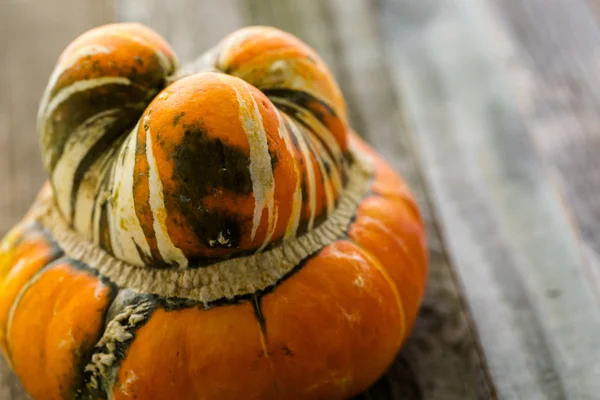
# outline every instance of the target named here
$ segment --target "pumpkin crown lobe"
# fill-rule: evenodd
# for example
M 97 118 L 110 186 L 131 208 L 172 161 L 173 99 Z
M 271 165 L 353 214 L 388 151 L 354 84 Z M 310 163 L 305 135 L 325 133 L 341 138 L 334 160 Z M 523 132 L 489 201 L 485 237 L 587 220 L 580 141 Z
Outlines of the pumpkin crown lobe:
M 41 101 L 38 116 L 38 128 L 43 161 L 50 178 L 56 205 L 65 219 L 78 233 L 100 245 L 109 252 L 113 252 L 113 244 L 107 229 L 111 220 L 110 209 L 117 202 L 114 176 L 120 175 L 123 171 L 117 171 L 117 155 L 121 159 L 127 158 L 124 150 L 129 139 L 128 134 L 136 124 L 148 103 L 167 83 L 169 77 L 176 69 L 177 61 L 174 53 L 161 37 L 144 26 L 134 23 L 104 25 L 86 32 L 72 42 L 60 56 Z M 112 221 L 113 228 L 126 225 L 126 221 Z M 124 176 L 130 180 L 134 177 Z
M 314 133 L 319 136 L 329 136 L 336 141 L 342 152 L 347 151 L 347 124 L 346 105 L 340 89 L 333 75 L 325 63 L 315 51 L 297 37 L 273 27 L 261 26 L 252 26 L 237 30 L 225 38 L 217 47 L 215 58 L 216 69 L 245 80 L 263 92 L 277 105 L 289 110 L 294 118 L 309 125 Z M 326 134 L 314 127 L 314 123 L 307 121 L 311 117 L 316 118 L 327 130 Z
M 205 68 L 216 72 L 175 74 L 175 57 L 164 41 L 138 25 L 131 27 L 118 25 L 95 29 L 76 40 L 60 59 L 40 108 L 40 131 L 45 164 L 49 171 L 57 206 L 68 223 L 78 232 L 121 260 L 136 265 L 180 267 L 259 252 L 276 243 L 311 231 L 331 215 L 344 188 L 348 158 L 345 106 L 339 88 L 325 65 L 309 47 L 292 36 L 273 28 L 251 27 L 234 32 L 204 57 Z M 99 62 L 86 63 L 88 55 L 101 58 Z M 139 47 L 128 48 L 129 41 Z

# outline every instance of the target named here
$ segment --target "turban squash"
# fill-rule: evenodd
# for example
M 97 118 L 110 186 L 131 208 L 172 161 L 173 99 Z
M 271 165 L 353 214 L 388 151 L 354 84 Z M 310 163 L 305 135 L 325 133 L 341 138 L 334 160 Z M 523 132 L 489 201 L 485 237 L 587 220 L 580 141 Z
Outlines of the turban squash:
M 271 27 L 247 27 L 231 34 L 195 62 L 179 69 L 173 51 L 161 37 L 141 24 L 110 24 L 88 31 L 71 43 L 60 57 L 41 101 L 38 122 L 43 160 L 50 177 L 26 217 L 4 237 L 0 250 L 0 343 L 7 359 L 32 398 L 42 399 L 344 399 L 363 391 L 388 368 L 412 327 L 426 281 L 425 233 L 419 211 L 405 182 L 348 127 L 344 100 L 335 80 L 317 54 L 297 38 Z

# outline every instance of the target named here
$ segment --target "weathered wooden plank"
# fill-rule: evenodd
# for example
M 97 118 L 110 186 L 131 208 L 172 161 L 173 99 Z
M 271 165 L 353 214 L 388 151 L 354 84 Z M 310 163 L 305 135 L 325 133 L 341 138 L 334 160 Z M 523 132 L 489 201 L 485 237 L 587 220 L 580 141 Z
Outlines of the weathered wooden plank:
M 383 49 L 378 29 L 379 15 L 372 2 L 359 0 L 350 2 L 339 0 L 326 2 L 301 0 L 281 2 L 273 1 L 246 1 L 248 23 L 273 25 L 296 34 L 323 54 L 339 80 L 349 105 L 349 113 L 353 127 L 405 176 L 416 194 L 426 219 L 430 244 L 430 280 L 425 301 L 414 332 L 391 371 L 363 397 L 375 399 L 464 399 L 489 398 L 491 391 L 483 363 L 477 352 L 477 344 L 464 309 L 433 214 L 428 203 L 428 196 L 403 117 L 402 109 L 397 102 L 383 55 Z
M 556 189 L 549 178 L 533 144 L 510 87 L 511 82 L 502 64 L 488 14 L 481 1 L 454 0 L 430 0 L 416 3 L 408 0 L 384 0 L 384 27 L 388 54 L 394 69 L 398 91 L 403 94 L 425 166 L 426 175 L 432 186 L 444 234 L 467 295 L 499 396 L 508 399 L 533 399 L 594 398 L 600 390 L 600 335 L 600 310 L 583 265 L 577 241 Z
M 371 1 L 358 1 L 330 0 L 331 14 L 333 18 L 334 33 L 339 49 L 338 59 L 343 73 L 345 91 L 352 100 L 360 122 L 363 135 L 407 180 L 417 197 L 426 219 L 431 260 L 428 292 L 414 333 L 400 355 L 398 362 L 408 364 L 412 370 L 422 398 L 427 399 L 468 399 L 491 398 L 493 390 L 485 365 L 480 355 L 477 341 L 464 306 L 430 202 L 430 194 L 423 179 L 422 166 L 405 120 L 404 110 L 395 93 L 381 38 L 380 25 L 380 10 L 375 10 Z M 385 379 L 390 382 L 401 379 L 403 375 L 395 375 L 392 370 Z M 407 398 L 399 395 L 394 398 Z
M 31 203 L 46 176 L 41 165 L 35 122 L 39 99 L 58 56 L 63 49 L 75 36 L 96 25 L 108 22 L 111 18 L 111 7 L 108 1 L 59 0 L 51 2 L 41 2 L 33 0 L 9 0 L 0 2 L 0 47 L 2 51 L 0 62 L 0 192 L 0 236 L 4 235 L 9 228 L 21 218 Z M 27 398 L 15 377 L 0 356 L 0 399 L 22 400 Z
M 600 204 L 597 200 L 600 195 L 600 133 L 597 128 L 600 121 L 600 95 L 596 89 L 600 86 L 600 77 L 598 73 L 598 57 L 600 53 L 600 0 L 591 1 L 598 9 L 590 8 L 587 1 L 576 0 L 566 3 L 558 0 L 494 1 L 486 0 L 490 13 L 499 17 L 494 34 L 501 46 L 501 57 L 511 75 L 512 86 L 520 101 L 520 108 L 540 150 L 554 171 L 572 210 L 574 221 L 581 232 L 583 249 L 594 268 L 590 269 L 595 284 L 600 292 Z

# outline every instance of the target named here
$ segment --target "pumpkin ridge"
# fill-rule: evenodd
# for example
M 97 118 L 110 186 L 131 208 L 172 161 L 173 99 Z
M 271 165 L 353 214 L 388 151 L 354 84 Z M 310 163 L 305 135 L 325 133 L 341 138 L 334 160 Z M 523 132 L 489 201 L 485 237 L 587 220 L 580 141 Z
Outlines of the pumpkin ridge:
M 12 322 L 14 318 L 14 315 L 18 307 L 21 300 L 28 290 L 40 279 L 43 274 L 55 266 L 70 259 L 69 257 L 63 254 L 37 271 L 21 288 L 12 303 L 10 308 L 6 322 L 6 338 L 8 359 L 10 359 L 11 349 L 11 334 Z
M 276 97 L 271 97 L 270 99 L 279 110 L 292 118 L 307 129 L 313 132 L 315 138 L 320 142 L 327 153 L 339 168 L 340 168 L 344 158 L 337 143 L 332 143 L 332 139 L 327 140 L 328 136 L 318 133 L 313 125 L 306 122 L 304 118 L 311 117 L 302 115 L 303 110 L 296 105 L 284 99 L 280 99 Z M 327 129 L 323 126 L 321 126 L 322 129 Z
M 391 236 L 393 235 L 389 228 L 379 220 L 368 215 L 362 215 L 361 220 L 377 225 L 377 227 Z M 409 247 L 401 238 L 395 238 L 394 240 L 407 255 Z M 409 258 L 410 268 L 413 269 L 418 269 L 418 262 L 411 258 Z M 360 247 L 366 251 L 371 252 L 368 250 L 354 239 L 351 239 Z M 411 283 L 417 284 L 417 279 L 411 278 L 412 279 Z M 350 231 L 351 226 L 349 226 Z
M 21 222 L 11 229 L 0 242 L 0 289 L 2 293 L 0 305 L 0 347 L 7 350 L 6 323 L 12 304 L 24 285 L 43 267 L 64 255 L 63 251 L 53 239 L 49 231 L 43 228 L 35 218 L 38 214 L 38 210 L 32 209 Z M 25 260 L 29 260 L 28 265 L 20 265 Z M 49 189 L 46 184 L 43 189 Z
M 334 191 L 333 184 L 333 180 L 329 176 L 327 170 L 324 166 L 324 160 L 325 154 L 321 155 L 320 148 L 318 148 L 318 140 L 312 135 L 307 135 L 308 139 L 307 144 L 317 163 L 318 170 L 321 180 L 321 184 L 323 185 L 325 194 L 325 208 L 327 216 L 331 215 L 338 199 L 336 198 L 339 191 Z
M 324 100 L 313 95 L 310 92 L 298 89 L 282 88 L 277 87 L 267 88 L 257 86 L 257 88 L 270 98 L 279 98 L 286 100 L 302 109 L 310 109 L 309 103 L 315 102 L 322 106 L 333 118 L 338 118 L 336 111 Z M 324 125 L 327 125 L 325 115 L 320 113 L 315 113 L 315 117 Z
M 92 268 L 78 261 L 63 255 L 49 262 L 35 273 L 21 289 L 19 293 L 12 303 L 10 312 L 6 322 L 7 340 L 6 356 L 10 359 L 13 346 L 13 323 L 17 313 L 24 314 L 27 310 L 19 310 L 23 299 L 27 296 L 31 296 L 30 291 L 43 280 L 47 278 L 47 274 L 62 270 L 74 279 L 84 276 L 97 280 L 96 288 L 92 295 L 99 300 L 105 301 L 104 306 L 96 310 L 102 313 L 101 320 L 103 319 L 117 292 L 116 286 Z M 84 380 L 83 373 L 83 368 L 87 362 L 87 358 L 93 351 L 93 345 L 101 337 L 103 323 L 98 330 L 94 329 L 87 332 L 82 331 L 72 354 L 72 375 L 57 389 L 65 393 L 76 393 L 82 385 Z M 57 345 L 61 348 L 63 342 L 56 342 L 56 317 L 50 317 L 55 319 L 51 325 L 46 325 L 46 328 L 54 326 L 47 333 L 52 339 L 48 342 L 37 343 L 36 345 L 46 349 L 42 351 L 42 355 L 46 354 L 48 347 L 53 348 Z M 38 361 L 47 369 L 49 361 L 43 358 Z M 23 325 L 23 319 L 21 315 L 18 327 Z M 61 287 L 55 285 L 54 290 L 60 291 Z M 63 294 L 57 298 L 69 299 Z M 55 307 L 59 304 L 61 300 L 56 300 Z M 72 333 L 70 333 L 71 340 L 75 340 Z M 79 313 L 85 308 L 79 307 Z M 62 375 L 58 380 L 63 380 Z M 106 298 L 102 295 L 104 291 Z M 78 328 L 84 330 L 83 326 Z
M 389 274 L 386 268 L 376 256 L 356 241 L 348 238 L 363 254 L 363 255 L 377 271 L 381 274 L 388 285 L 394 296 L 400 317 L 403 323 L 402 324 L 403 329 L 400 335 L 399 341 L 401 342 L 405 339 L 407 324 L 403 303 L 396 284 Z
M 33 274 L 18 291 L 15 297 L 11 302 L 3 329 L 4 331 L 3 346 L 6 352 L 6 358 L 9 363 L 12 363 L 11 358 L 11 328 L 14 315 L 22 298 L 29 289 L 40 277 L 45 271 L 46 273 L 48 267 L 56 263 L 64 257 L 64 253 L 60 249 L 55 253 L 51 254 L 48 260 L 48 264 L 44 265 Z
M 107 188 L 111 186 L 114 174 L 106 173 L 96 181 L 96 188 L 94 197 L 91 203 L 91 214 L 88 221 L 92 227 L 90 239 L 95 242 L 102 243 L 106 243 L 107 248 L 111 248 L 112 244 L 107 234 L 108 226 L 108 207 L 110 199 Z M 115 165 L 110 158 L 121 150 L 116 146 L 110 149 L 104 157 L 93 164 L 84 179 L 88 179 L 88 175 L 93 175 L 95 167 L 100 171 L 104 170 L 107 171 L 112 169 Z M 84 220 L 86 219 L 86 212 L 89 209 L 82 207 L 79 202 L 73 222 L 73 226 L 75 230 L 82 219 L 78 218 L 81 215 Z
M 262 335 L 266 338 L 266 324 L 265 320 L 264 315 L 261 308 L 261 302 L 263 293 L 258 292 L 251 295 L 251 300 L 255 316 L 259 325 L 260 330 Z
M 256 294 L 256 293 L 252 295 L 252 306 L 254 310 L 254 314 L 257 320 L 257 328 L 259 331 L 259 336 L 264 357 L 267 359 L 272 376 L 275 395 L 276 399 L 280 398 L 278 385 L 274 360 L 270 356 L 268 348 L 269 346 L 266 328 L 266 323 L 261 308 L 261 302 L 263 294 Z
M 109 311 L 118 295 L 119 289 L 116 285 L 107 278 L 103 276 L 95 269 L 75 259 L 69 259 L 69 265 L 75 269 L 84 271 L 93 276 L 97 277 L 102 283 L 108 287 L 110 291 L 108 296 L 107 305 L 103 312 L 103 320 L 105 320 L 108 315 Z M 88 363 L 94 353 L 95 345 L 89 348 L 85 353 L 81 355 L 77 367 L 77 382 L 74 382 L 75 388 L 74 392 L 76 395 L 82 391 L 86 383 L 86 378 L 84 372 L 85 367 Z M 97 343 L 103 335 L 106 324 L 103 324 L 104 329 L 100 329 L 96 334 L 94 342 Z

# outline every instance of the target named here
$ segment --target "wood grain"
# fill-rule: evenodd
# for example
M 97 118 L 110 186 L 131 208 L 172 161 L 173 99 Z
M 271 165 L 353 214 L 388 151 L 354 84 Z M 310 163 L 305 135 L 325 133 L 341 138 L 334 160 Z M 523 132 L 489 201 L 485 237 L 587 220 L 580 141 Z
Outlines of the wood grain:
M 537 153 L 510 87 L 510 79 L 496 57 L 497 45 L 490 33 L 490 19 L 481 1 L 455 0 L 430 0 L 417 3 L 406 0 L 384 0 L 386 45 L 396 78 L 397 89 L 405 98 L 416 140 L 421 150 L 426 176 L 430 182 L 446 239 L 472 310 L 499 396 L 508 399 L 592 399 L 600 389 L 600 338 L 597 334 L 600 324 L 598 305 L 584 268 L 576 237 L 557 191 Z
M 547 161 L 558 182 L 571 209 L 574 221 L 583 238 L 581 244 L 590 264 L 590 275 L 596 290 L 600 294 L 600 201 L 600 129 L 600 94 L 595 88 L 600 87 L 600 31 L 598 24 L 600 17 L 600 0 L 591 1 L 598 9 L 590 8 L 588 1 L 576 0 L 565 3 L 557 0 L 501 1 L 486 1 L 490 14 L 497 16 L 498 23 L 493 34 L 501 46 L 500 59 L 510 75 L 511 86 L 519 101 L 520 109 L 540 151 Z M 548 29 L 554 25 L 561 29 Z

